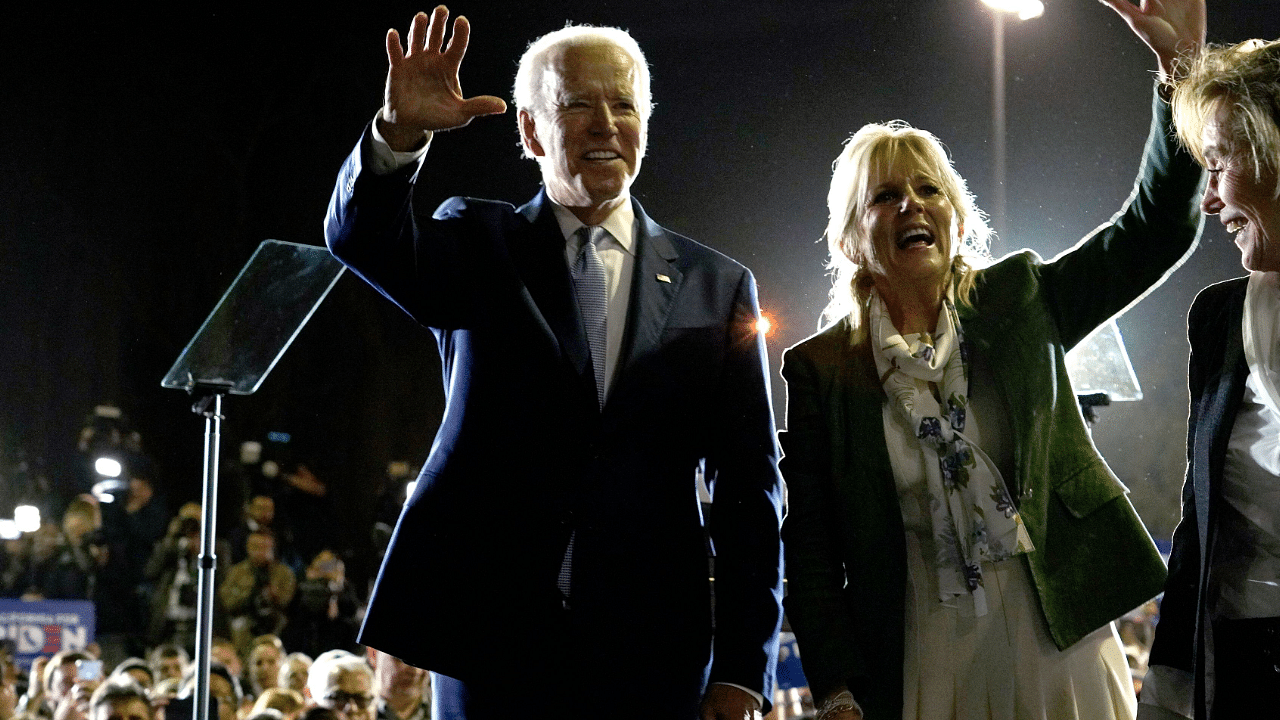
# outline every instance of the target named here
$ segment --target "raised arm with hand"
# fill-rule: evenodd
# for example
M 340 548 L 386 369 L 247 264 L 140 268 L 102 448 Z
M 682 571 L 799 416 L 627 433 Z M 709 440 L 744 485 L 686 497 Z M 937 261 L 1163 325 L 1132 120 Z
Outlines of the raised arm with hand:
M 390 29 L 387 34 L 386 45 L 389 64 L 383 106 L 377 118 L 378 130 L 394 151 L 409 151 L 421 145 L 427 132 L 452 129 L 467 125 L 474 117 L 505 112 L 506 103 L 494 95 L 463 98 L 457 74 L 469 41 L 469 24 L 465 17 L 456 18 L 448 45 L 444 43 L 449 11 L 441 4 L 429 15 L 420 12 L 414 18 L 409 29 L 407 49 L 402 48 L 398 30 Z
M 1141 0 L 1137 6 L 1130 0 L 1099 0 L 1119 14 L 1143 42 L 1156 54 L 1159 64 L 1159 79 L 1163 82 L 1174 78 L 1177 68 L 1178 56 L 1194 53 L 1204 44 L 1206 33 L 1206 0 Z

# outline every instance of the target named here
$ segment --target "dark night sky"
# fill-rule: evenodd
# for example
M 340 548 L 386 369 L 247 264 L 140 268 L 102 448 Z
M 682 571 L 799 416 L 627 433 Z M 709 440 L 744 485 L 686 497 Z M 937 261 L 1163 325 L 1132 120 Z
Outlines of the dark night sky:
M 382 36 L 388 26 L 405 27 L 417 5 L 364 2 L 336 12 L 174 10 L 87 16 L 54 5 L 20 10 L 0 30 L 0 136 L 7 139 L 0 157 L 0 442 L 10 458 L 20 446 L 61 475 L 83 416 L 98 402 L 121 404 L 161 463 L 171 497 L 184 499 L 197 493 L 202 426 L 180 393 L 159 389 L 160 379 L 259 241 L 268 238 L 322 245 L 321 222 L 337 168 L 380 103 L 385 64 Z M 828 288 L 821 237 L 830 164 L 844 139 L 864 122 L 901 118 L 934 132 L 946 142 L 982 206 L 991 200 L 991 17 L 977 0 L 811 2 L 803 13 L 786 2 L 486 2 L 453 6 L 473 21 L 472 45 L 462 73 L 464 93 L 508 96 L 516 61 L 526 42 L 571 20 L 628 27 L 646 51 L 654 72 L 650 149 L 634 192 L 656 220 L 745 262 L 758 276 L 762 304 L 780 326 L 769 342 L 775 370 L 782 350 L 812 332 Z M 995 251 L 1029 247 L 1052 257 L 1111 216 L 1129 193 L 1147 127 L 1153 57 L 1110 10 L 1093 0 L 1051 0 L 1042 19 L 1007 25 L 1009 231 Z M 353 520 L 344 537 L 352 543 L 365 535 L 372 488 L 388 459 L 423 460 L 442 406 L 438 357 L 431 337 L 354 277 L 344 278 L 257 395 L 227 402 L 226 445 L 286 429 Z M 1238 252 L 1213 220 L 1195 257 L 1120 323 L 1147 399 L 1104 410 L 1095 436 L 1158 537 L 1173 529 L 1185 450 L 1185 311 L 1199 287 L 1240 274 Z M 419 196 L 420 208 L 456 193 L 521 202 L 537 191 L 537 166 L 519 158 L 513 112 L 437 138 Z M 1210 3 L 1210 40 L 1280 36 L 1280 1 Z M 781 417 L 783 392 L 775 379 L 775 404 Z

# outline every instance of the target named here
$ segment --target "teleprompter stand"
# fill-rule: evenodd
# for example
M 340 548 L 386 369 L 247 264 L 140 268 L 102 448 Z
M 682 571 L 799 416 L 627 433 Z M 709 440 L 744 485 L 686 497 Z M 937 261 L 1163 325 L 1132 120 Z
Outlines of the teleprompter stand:
M 162 387 L 184 390 L 197 397 L 192 411 L 205 418 L 202 512 L 196 642 L 195 720 L 210 720 L 209 683 L 214 600 L 215 529 L 223 396 L 246 395 L 255 392 L 345 270 L 324 248 L 268 240 L 262 242 L 162 381 Z

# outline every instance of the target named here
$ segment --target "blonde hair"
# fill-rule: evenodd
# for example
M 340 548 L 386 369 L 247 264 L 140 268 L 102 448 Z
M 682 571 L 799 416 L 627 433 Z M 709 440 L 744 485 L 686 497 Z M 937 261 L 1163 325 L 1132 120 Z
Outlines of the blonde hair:
M 1201 165 L 1206 165 L 1202 140 L 1203 132 L 1221 108 L 1226 108 L 1229 119 L 1224 133 L 1230 154 L 1247 157 L 1251 160 L 1256 179 L 1261 179 L 1264 170 L 1280 171 L 1280 40 L 1270 41 L 1253 39 L 1229 46 L 1209 45 L 1196 55 L 1184 61 L 1185 75 L 1173 84 L 1172 108 L 1179 139 Z M 1280 197 L 1280 179 L 1275 192 Z
M 291 717 L 297 714 L 305 705 L 305 701 L 301 694 L 291 689 L 277 687 L 265 689 L 255 702 L 251 714 L 270 709 L 276 710 L 286 717 Z
M 984 214 L 977 206 L 963 178 L 957 173 L 945 148 L 935 136 L 899 120 L 865 125 L 850 138 L 833 164 L 833 174 L 828 196 L 829 221 L 825 234 L 829 252 L 827 266 L 833 282 L 829 301 L 820 318 L 820 327 L 849 316 L 855 332 L 862 326 L 872 284 L 873 256 L 857 260 L 862 254 L 859 247 L 868 240 L 860 236 L 858 228 L 866 209 L 872 174 L 891 167 L 901 156 L 923 168 L 938 184 L 945 197 L 951 202 L 963 234 L 950 242 L 952 255 L 951 280 L 957 283 L 957 298 L 966 304 L 969 300 L 976 277 L 973 271 L 991 258 L 988 247 L 991 233 Z

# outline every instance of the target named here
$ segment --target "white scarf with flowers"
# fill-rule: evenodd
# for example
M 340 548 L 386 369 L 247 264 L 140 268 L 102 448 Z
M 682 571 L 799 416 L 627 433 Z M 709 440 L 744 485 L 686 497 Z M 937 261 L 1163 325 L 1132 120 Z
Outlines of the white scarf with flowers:
M 937 555 L 940 601 L 947 602 L 967 592 L 972 596 L 977 617 L 987 613 L 981 562 L 1000 562 L 1034 548 L 998 469 L 981 449 L 964 436 L 969 391 L 968 350 L 952 297 L 944 298 L 935 332 L 902 336 L 894 326 L 879 294 L 872 290 L 870 308 L 870 334 L 878 373 L 892 409 L 912 429 L 924 461 L 928 506 Z

